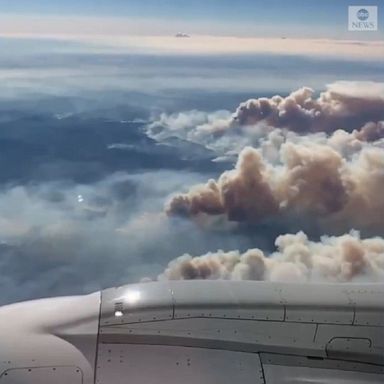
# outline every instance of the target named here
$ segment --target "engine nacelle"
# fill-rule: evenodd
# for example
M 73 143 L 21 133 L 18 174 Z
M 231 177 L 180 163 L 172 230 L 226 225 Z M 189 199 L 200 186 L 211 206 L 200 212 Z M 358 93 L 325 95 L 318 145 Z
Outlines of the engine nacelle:
M 164 383 L 171 384 L 232 384 L 236 381 L 248 384 L 314 383 L 380 383 L 384 382 L 384 286 L 379 284 L 318 284 L 283 284 L 259 282 L 199 281 L 137 283 L 88 295 L 38 300 L 0 307 L 0 384 L 154 384 Z

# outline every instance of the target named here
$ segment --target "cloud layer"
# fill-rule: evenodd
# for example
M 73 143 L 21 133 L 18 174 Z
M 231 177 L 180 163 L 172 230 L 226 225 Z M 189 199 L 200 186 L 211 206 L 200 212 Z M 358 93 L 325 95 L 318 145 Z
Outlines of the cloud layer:
M 3 188 L 0 194 L 0 286 L 1 292 L 0 305 L 8 302 L 50 295 L 71 294 L 94 291 L 132 280 L 136 280 L 149 273 L 156 273 L 170 257 L 175 257 L 184 251 L 184 247 L 177 246 L 177 240 L 183 238 L 186 245 L 194 230 L 186 223 L 177 225 L 160 212 L 164 200 L 171 191 L 198 176 L 189 172 L 159 171 L 153 172 L 143 172 L 137 175 L 115 174 L 90 185 L 78 184 L 66 182 L 50 182 L 26 186 L 14 186 Z M 166 238 L 167 242 L 161 241 Z

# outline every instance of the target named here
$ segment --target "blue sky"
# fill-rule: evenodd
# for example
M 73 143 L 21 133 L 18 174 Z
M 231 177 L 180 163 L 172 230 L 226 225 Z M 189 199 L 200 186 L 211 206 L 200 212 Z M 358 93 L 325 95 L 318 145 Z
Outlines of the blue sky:
M 289 36 L 291 28 L 293 34 L 301 34 L 305 33 L 311 36 L 316 36 L 324 34 L 337 36 L 345 32 L 348 5 L 380 5 L 381 1 L 377 0 L 292 0 L 288 1 L 276 0 L 163 0 L 68 0 L 64 1 L 60 0 L 0 0 L 0 14 L 33 15 L 64 15 L 114 17 L 125 17 L 131 19 L 148 19 L 185 21 L 188 28 L 192 22 L 196 24 L 210 22 L 223 25 L 228 29 L 228 34 L 246 34 L 248 28 L 250 34 L 256 33 L 267 25 L 270 34 L 272 25 L 278 35 L 286 32 Z

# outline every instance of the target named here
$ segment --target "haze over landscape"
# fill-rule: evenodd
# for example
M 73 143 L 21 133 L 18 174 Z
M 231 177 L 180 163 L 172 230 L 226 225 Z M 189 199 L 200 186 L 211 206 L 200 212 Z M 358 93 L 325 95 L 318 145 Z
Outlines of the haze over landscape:
M 144 279 L 234 279 L 313 282 L 384 281 L 384 149 L 384 53 L 383 32 L 361 33 L 347 32 L 347 2 L 292 0 L 289 9 L 281 9 L 281 1 L 212 1 L 129 1 L 95 1 L 54 1 L 0 1 L 0 155 L 0 274 L 1 304 L 38 297 L 84 293 Z

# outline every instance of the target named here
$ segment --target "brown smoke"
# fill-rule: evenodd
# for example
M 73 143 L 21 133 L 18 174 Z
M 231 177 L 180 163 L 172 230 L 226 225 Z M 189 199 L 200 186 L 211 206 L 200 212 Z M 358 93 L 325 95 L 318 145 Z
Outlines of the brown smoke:
M 326 145 L 312 144 L 296 144 L 288 142 L 281 146 L 280 153 L 281 165 L 271 165 L 261 157 L 259 150 L 252 148 L 246 148 L 240 154 L 234 170 L 224 172 L 217 181 L 211 179 L 207 184 L 194 187 L 188 193 L 175 195 L 166 207 L 167 214 L 192 217 L 199 215 L 225 215 L 230 221 L 260 223 L 263 219 L 293 217 L 306 217 L 323 225 L 345 230 L 349 228 L 379 230 L 383 230 L 384 200 L 384 150 L 365 146 L 358 155 L 349 160 L 344 159 L 340 153 Z
M 284 128 L 301 133 L 320 132 L 333 132 L 339 129 L 350 131 L 361 127 L 364 123 L 375 122 L 384 119 L 384 87 L 378 83 L 360 83 L 339 82 L 328 85 L 327 90 L 323 92 L 316 99 L 314 89 L 303 87 L 293 92 L 286 97 L 276 96 L 265 98 L 252 99 L 240 104 L 233 116 L 233 121 L 243 126 L 255 125 L 262 122 L 269 126 Z
M 219 111 L 212 113 L 193 111 L 168 115 L 162 114 L 159 119 L 148 126 L 148 134 L 155 139 L 161 141 L 174 136 L 204 145 L 220 153 L 237 152 L 246 145 L 256 146 L 272 132 L 276 129 L 290 133 L 294 132 L 300 135 L 311 134 L 322 132 L 328 135 L 338 132 L 344 132 L 350 134 L 350 139 L 362 142 L 371 142 L 384 138 L 383 122 L 384 118 L 384 83 L 368 82 L 335 82 L 327 86 L 326 90 L 317 96 L 313 89 L 304 86 L 285 97 L 277 95 L 270 98 L 262 97 L 248 100 L 240 104 L 233 115 L 226 111 Z
M 269 184 L 269 176 L 261 157 L 257 151 L 251 148 L 246 148 L 239 157 L 235 170 L 226 172 L 220 176 L 219 181 L 210 180 L 207 184 L 193 188 L 188 194 L 175 195 L 167 208 L 167 212 L 171 214 L 178 214 L 190 216 L 196 215 L 203 212 L 211 215 L 226 214 L 230 220 L 240 221 L 253 220 L 259 220 L 263 218 L 274 214 L 278 212 L 278 203 Z
M 382 138 L 384 138 L 384 123 L 383 121 L 375 123 L 371 122 L 366 124 L 358 131 L 354 131 L 353 133 L 356 138 L 361 141 L 372 142 L 376 141 Z
M 322 237 L 320 242 L 309 241 L 307 236 L 303 232 L 279 236 L 276 240 L 277 251 L 268 255 L 259 249 L 251 249 L 243 253 L 236 251 L 210 253 L 196 257 L 186 254 L 170 262 L 167 268 L 158 278 L 162 280 L 199 279 L 254 280 L 279 281 L 312 281 L 345 282 L 362 280 L 377 281 L 384 281 L 384 239 L 380 238 L 360 239 L 359 234 L 355 232 L 337 237 Z

